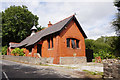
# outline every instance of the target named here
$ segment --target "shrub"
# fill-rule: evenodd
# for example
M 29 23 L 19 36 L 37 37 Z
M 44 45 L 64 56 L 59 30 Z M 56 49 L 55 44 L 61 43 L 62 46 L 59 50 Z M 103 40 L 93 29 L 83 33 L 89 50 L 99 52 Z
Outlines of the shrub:
M 116 57 L 112 54 L 111 53 L 111 52 L 106 49 L 102 50 L 101 48 L 98 52 L 94 53 L 93 52 L 94 58 L 100 56 L 102 60 L 103 59 L 110 58 L 114 58 Z
M 7 48 L 9 47 L 5 46 L 3 47 L 2 48 L 2 55 L 7 55 Z
M 24 51 L 23 53 L 24 49 L 16 48 L 14 49 L 13 49 L 11 53 L 15 55 L 16 57 L 16 55 L 23 56 L 24 55 Z

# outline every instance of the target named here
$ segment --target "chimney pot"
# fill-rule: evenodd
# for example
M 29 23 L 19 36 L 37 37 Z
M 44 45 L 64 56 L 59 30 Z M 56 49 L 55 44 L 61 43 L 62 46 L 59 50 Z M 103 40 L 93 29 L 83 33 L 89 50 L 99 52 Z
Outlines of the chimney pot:
M 51 21 L 49 21 L 48 27 L 52 26 Z

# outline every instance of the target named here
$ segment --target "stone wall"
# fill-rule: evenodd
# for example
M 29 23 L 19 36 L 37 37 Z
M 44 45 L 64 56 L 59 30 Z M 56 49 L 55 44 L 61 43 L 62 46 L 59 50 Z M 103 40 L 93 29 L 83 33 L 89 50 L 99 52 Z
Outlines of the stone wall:
M 103 61 L 104 71 L 104 78 L 120 78 L 120 60 L 110 59 Z
M 48 63 L 52 64 L 53 62 L 53 58 L 43 58 L 39 57 L 41 58 L 36 58 L 23 56 L 18 56 L 6 55 L 2 55 L 2 59 L 4 59 L 14 61 L 25 63 L 34 64 L 43 64 Z
M 77 64 L 86 63 L 86 57 L 60 57 L 60 64 Z

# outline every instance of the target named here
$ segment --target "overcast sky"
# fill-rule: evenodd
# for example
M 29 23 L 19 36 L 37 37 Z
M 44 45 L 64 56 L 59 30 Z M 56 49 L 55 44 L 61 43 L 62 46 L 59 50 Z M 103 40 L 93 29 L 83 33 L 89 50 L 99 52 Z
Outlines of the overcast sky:
M 39 26 L 47 27 L 48 22 L 51 21 L 52 24 L 54 24 L 59 21 L 72 15 L 75 13 L 76 13 L 76 17 L 78 20 L 84 31 L 88 37 L 88 39 L 96 39 L 102 36 L 114 36 L 115 34 L 115 32 L 111 25 L 111 23 L 115 17 L 115 15 L 117 12 L 116 6 L 115 8 L 112 0 L 109 0 L 111 1 L 106 0 L 106 2 L 99 0 L 94 1 L 94 0 L 88 2 L 87 0 L 79 1 L 74 2 L 74 0 L 68 1 L 61 1 L 59 0 L 57 3 L 56 1 L 50 2 L 44 1 L 44 2 L 41 0 L 42 1 L 36 0 L 29 1 L 31 0 L 27 1 L 15 2 L 4 1 L 0 2 L 1 4 L 0 8 L 0 12 L 3 11 L 12 5 L 16 5 L 16 6 L 20 5 L 25 5 L 27 6 L 29 11 L 31 11 L 31 12 L 39 17 Z

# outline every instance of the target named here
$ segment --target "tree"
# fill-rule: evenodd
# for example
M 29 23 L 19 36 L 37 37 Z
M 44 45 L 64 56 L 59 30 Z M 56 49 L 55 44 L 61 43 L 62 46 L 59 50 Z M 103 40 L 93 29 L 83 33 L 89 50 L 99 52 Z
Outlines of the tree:
M 113 47 L 115 46 L 111 45 L 114 39 L 118 38 L 114 36 L 110 37 L 103 37 L 103 36 L 97 39 L 98 40 L 86 39 L 85 41 L 86 49 L 90 49 L 93 50 L 93 54 L 94 58 L 100 56 L 101 56 L 102 59 L 109 58 L 115 58 L 114 53 L 113 55 L 113 50 L 114 48 Z
M 46 28 L 41 26 L 39 27 L 37 27 L 37 31 L 39 31 Z
M 112 23 L 116 31 L 116 33 L 118 36 L 118 37 L 114 42 L 113 44 L 115 44 L 115 55 L 120 57 L 120 0 L 115 0 L 114 4 L 117 8 L 118 9 L 118 13 L 116 15 L 116 19 L 112 22 L 114 23 Z
M 85 41 L 86 49 L 92 49 L 93 51 L 94 43 L 95 41 L 91 39 L 86 39 Z
M 30 30 L 35 23 L 35 26 L 39 25 L 38 24 L 38 19 L 37 15 L 33 15 L 27 8 L 27 7 L 23 5 L 21 6 L 17 6 L 13 5 L 15 6 L 10 6 L 10 8 L 8 8 L 3 12 L 2 13 L 2 46 L 3 46 L 7 45 L 8 47 L 9 42 L 19 42 L 26 38 L 29 34 L 30 36 Z
M 119 37 L 120 35 L 120 0 L 115 0 L 114 4 L 117 8 L 118 9 L 118 13 L 116 14 L 116 18 L 113 22 L 113 26 L 115 27 L 116 33 Z
M 2 13 L 0 11 L 0 53 L 2 49 L 2 45 L 1 47 L 2 43 Z

